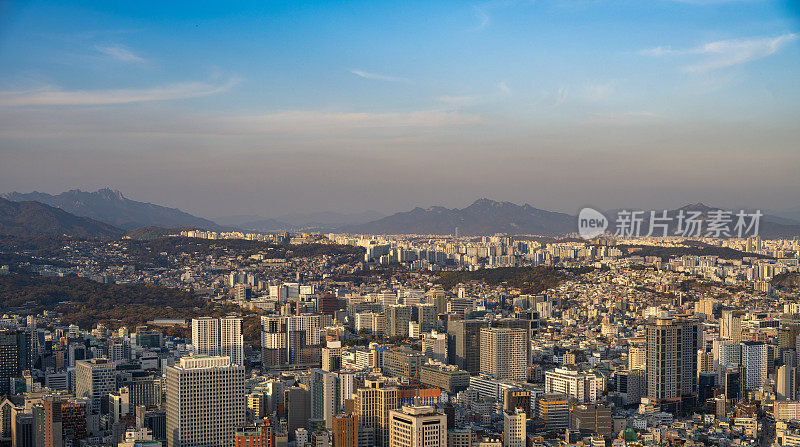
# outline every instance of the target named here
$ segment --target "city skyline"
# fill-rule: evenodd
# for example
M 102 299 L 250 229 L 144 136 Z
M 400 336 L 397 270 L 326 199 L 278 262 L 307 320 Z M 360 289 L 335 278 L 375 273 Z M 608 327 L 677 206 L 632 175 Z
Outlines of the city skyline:
M 277 3 L 240 5 L 236 10 L 202 4 L 145 5 L 129 3 L 77 6 L 63 2 L 7 3 L 0 48 L 7 67 L 0 76 L 0 191 L 57 193 L 74 188 L 93 190 L 110 185 L 134 199 L 175 207 L 204 217 L 244 214 L 277 215 L 324 210 L 350 212 L 374 210 L 387 214 L 420 206 L 464 207 L 480 196 L 574 214 L 580 207 L 673 209 L 696 201 L 722 207 L 749 207 L 780 211 L 796 209 L 799 128 L 794 123 L 800 104 L 796 83 L 800 58 L 798 9 L 789 1 L 664 1 L 646 3 L 565 1 L 410 4 L 372 3 L 288 5 Z

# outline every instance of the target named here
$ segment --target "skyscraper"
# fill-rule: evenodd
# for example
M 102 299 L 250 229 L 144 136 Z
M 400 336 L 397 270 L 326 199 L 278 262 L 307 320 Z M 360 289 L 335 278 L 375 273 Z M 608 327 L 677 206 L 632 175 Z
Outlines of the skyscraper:
M 359 419 L 359 446 L 376 446 L 383 447 L 388 446 L 389 438 L 389 411 L 397 408 L 398 396 L 398 389 L 394 387 L 387 387 L 383 381 L 367 379 L 363 388 L 356 389 L 355 411 Z
M 696 397 L 697 389 L 697 363 L 696 358 L 699 345 L 699 325 L 697 320 L 681 316 L 676 317 L 660 316 L 650 321 L 647 325 L 647 362 L 646 366 L 647 376 L 647 396 L 663 408 L 676 412 L 680 405 L 682 400 Z
M 480 373 L 491 375 L 498 379 L 524 380 L 527 376 L 527 353 L 528 333 L 526 329 L 512 328 L 483 328 L 480 333 Z
M 460 369 L 465 370 L 474 375 L 480 371 L 481 359 L 481 342 L 480 333 L 481 329 L 488 327 L 488 322 L 481 320 L 454 320 L 447 323 L 448 343 L 448 354 L 450 357 L 450 363 L 457 365 Z
M 244 343 L 242 331 L 242 318 L 233 316 L 227 316 L 220 319 L 220 355 L 229 357 L 231 362 L 236 365 L 244 365 L 245 360 L 244 355 Z
M 767 380 L 768 360 L 768 347 L 765 343 L 761 342 L 746 341 L 741 343 L 741 367 L 744 371 L 744 390 L 757 390 L 763 386 Z
M 10 378 L 21 376 L 22 372 L 31 368 L 30 360 L 31 354 L 31 333 L 28 331 L 16 330 L 0 330 L 0 394 L 8 394 L 11 392 L 10 385 Z
M 422 406 L 412 407 L 406 406 L 399 410 L 390 410 L 389 415 L 390 423 L 388 447 L 436 447 L 447 446 L 447 428 L 446 417 L 443 413 L 437 412 L 433 406 Z
M 220 323 L 219 319 L 208 317 L 200 317 L 202 318 L 192 319 L 192 343 L 195 353 L 199 355 L 220 356 L 220 343 L 221 339 L 220 332 Z
M 798 368 L 793 366 L 783 365 L 778 368 L 776 383 L 776 396 L 777 400 L 794 400 L 797 394 L 797 388 Z
M 285 390 L 284 402 L 287 409 L 287 427 L 288 433 L 293 434 L 299 428 L 305 427 L 308 421 L 311 417 L 311 398 L 310 391 L 304 386 L 298 387 L 291 387 Z
M 310 371 L 311 399 L 311 419 L 324 420 L 326 428 L 332 428 L 333 418 L 339 407 L 339 386 L 337 374 L 319 369 L 313 369 Z
M 192 320 L 192 343 L 196 354 L 212 356 L 226 356 L 230 358 L 231 363 L 238 365 L 244 365 L 244 343 L 241 330 L 242 318 L 234 316 L 227 316 L 219 319 L 204 317 Z
M 234 428 L 245 423 L 245 367 L 233 364 L 228 357 L 202 356 L 182 357 L 179 364 L 166 369 L 167 438 L 169 447 L 208 446 L 225 446 L 232 445 L 234 441 Z
M 85 397 L 89 399 L 90 403 L 90 410 L 96 412 L 100 412 L 102 403 L 108 394 L 115 390 L 116 385 L 115 380 L 115 364 L 104 358 L 97 359 L 81 360 L 76 362 L 76 367 L 75 374 L 76 380 L 75 391 L 77 397 Z
M 742 318 L 743 312 L 734 310 L 723 310 L 722 315 L 720 319 L 719 334 L 721 338 L 733 340 L 736 344 L 742 341 Z

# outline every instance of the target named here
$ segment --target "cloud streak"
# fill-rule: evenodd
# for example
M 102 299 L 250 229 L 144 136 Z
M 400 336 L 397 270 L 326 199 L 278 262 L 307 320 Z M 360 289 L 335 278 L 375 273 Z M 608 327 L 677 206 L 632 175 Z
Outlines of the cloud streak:
M 687 72 L 705 72 L 735 66 L 771 56 L 798 38 L 800 34 L 788 33 L 775 37 L 763 37 L 747 39 L 733 39 L 710 42 L 697 47 L 685 49 L 673 49 L 668 46 L 662 46 L 640 51 L 642 55 L 658 57 L 677 56 L 701 56 L 701 61 L 682 68 Z
M 119 45 L 114 45 L 108 46 L 98 45 L 94 48 L 101 53 L 115 60 L 126 63 L 143 64 L 147 62 L 145 59 L 135 54 L 127 48 Z
M 362 78 L 372 80 L 376 80 L 388 82 L 403 83 L 411 83 L 411 80 L 407 78 L 378 74 L 358 69 L 351 69 L 350 73 Z
M 204 82 L 191 82 L 179 83 L 161 87 L 142 89 L 83 90 L 77 91 L 67 91 L 52 87 L 45 87 L 40 89 L 21 91 L 0 91 L 0 107 L 41 106 L 86 106 L 124 104 L 194 98 L 212 95 L 226 91 L 239 82 L 235 78 L 223 84 L 212 84 Z

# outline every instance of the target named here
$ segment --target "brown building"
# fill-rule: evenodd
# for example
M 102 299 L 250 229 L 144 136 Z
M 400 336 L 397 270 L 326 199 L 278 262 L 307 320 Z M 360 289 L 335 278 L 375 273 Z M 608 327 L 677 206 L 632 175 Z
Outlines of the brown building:
M 520 408 L 527 414 L 531 415 L 531 391 L 516 387 L 514 388 L 507 388 L 503 390 L 504 412 L 514 413 L 515 408 Z
M 590 430 L 604 436 L 610 436 L 613 432 L 613 422 L 611 409 L 603 405 L 595 404 L 583 404 L 574 406 L 571 413 L 572 421 L 572 428 L 582 430 Z
M 358 447 L 358 415 L 354 414 L 344 415 L 345 414 L 334 415 L 332 426 L 334 447 Z
M 265 425 L 259 425 L 240 427 L 236 427 L 234 435 L 234 447 L 275 447 L 274 434 L 268 420 L 265 420 Z
M 537 399 L 537 408 L 538 416 L 545 424 L 547 430 L 564 430 L 570 427 L 570 406 L 568 396 L 557 393 L 542 394 Z
M 44 447 L 60 447 L 63 445 L 62 434 L 62 411 L 60 399 L 55 398 L 45 398 L 42 402 L 44 410 Z
M 63 432 L 65 438 L 75 441 L 87 438 L 86 424 L 87 426 L 87 402 L 82 400 L 75 399 L 61 402 L 61 408 Z M 73 442 L 73 445 L 77 445 L 77 442 Z

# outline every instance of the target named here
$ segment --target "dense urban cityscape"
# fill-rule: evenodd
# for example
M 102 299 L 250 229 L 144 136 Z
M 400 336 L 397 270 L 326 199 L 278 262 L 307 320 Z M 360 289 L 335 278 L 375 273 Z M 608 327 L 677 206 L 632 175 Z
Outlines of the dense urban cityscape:
M 0 447 L 800 447 L 800 0 L 542 0 L 148 1 L 0 0 Z
M 800 240 L 625 238 L 608 235 L 588 241 L 573 237 L 489 236 L 481 237 L 222 232 L 185 230 L 151 240 L 94 240 L 56 236 L 5 242 L 4 252 L 20 262 L 2 266 L 1 292 L 7 299 L 0 341 L 2 439 L 15 447 L 84 445 L 169 446 L 515 446 L 778 445 L 800 445 L 800 400 L 798 356 L 800 345 Z M 121 287 L 146 286 L 190 294 L 204 303 L 184 312 L 165 294 L 160 304 L 172 310 L 123 308 L 135 316 L 75 311 L 66 299 L 39 313 L 40 293 L 58 294 L 82 285 L 56 282 L 67 279 Z M 32 284 L 19 282 L 34 277 L 55 281 L 22 295 Z M 693 254 L 695 250 L 723 250 L 716 254 Z M 668 247 L 673 255 L 652 254 Z M 93 298 L 86 304 L 109 305 Z M 126 296 L 111 296 L 123 305 Z

